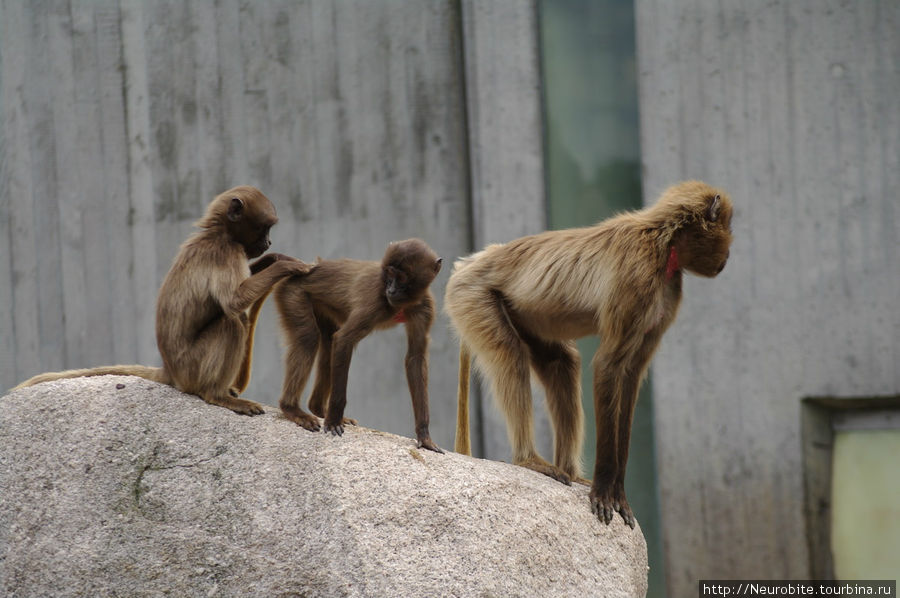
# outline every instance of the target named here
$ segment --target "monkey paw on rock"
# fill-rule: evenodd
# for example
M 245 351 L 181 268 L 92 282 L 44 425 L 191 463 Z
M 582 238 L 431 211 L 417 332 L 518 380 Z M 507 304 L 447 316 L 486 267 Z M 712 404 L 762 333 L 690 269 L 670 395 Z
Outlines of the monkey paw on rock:
M 307 430 L 315 432 L 319 431 L 321 427 L 319 420 L 316 416 L 308 413 L 297 407 L 290 407 L 286 405 L 282 405 L 281 407 L 284 417 Z
M 430 437 L 426 437 L 417 439 L 417 448 L 422 448 L 443 454 L 445 452 L 440 448 L 432 441 Z
M 592 512 L 607 525 L 611 523 L 616 512 L 620 514 L 625 522 L 630 528 L 634 529 L 635 525 L 635 519 L 632 511 L 625 498 L 624 491 L 601 493 L 592 488 L 589 494 Z
M 549 463 L 540 457 L 536 455 L 522 461 L 518 461 L 514 464 L 539 472 L 567 485 L 571 485 L 571 477 L 561 469 Z
M 339 424 L 335 424 L 329 423 L 327 418 L 324 425 L 324 430 L 326 433 L 330 433 L 334 436 L 342 436 L 343 434 L 345 425 L 357 425 L 357 420 L 344 417 Z
M 262 405 L 253 401 L 228 395 L 223 397 L 203 397 L 208 403 L 225 407 L 237 413 L 245 415 L 259 415 L 265 412 Z

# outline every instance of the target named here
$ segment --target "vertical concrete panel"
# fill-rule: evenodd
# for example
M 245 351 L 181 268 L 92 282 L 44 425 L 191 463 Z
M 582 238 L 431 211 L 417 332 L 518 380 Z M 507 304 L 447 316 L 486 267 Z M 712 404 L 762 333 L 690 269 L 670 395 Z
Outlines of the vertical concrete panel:
M 535 3 L 510 0 L 483 2 L 462 0 L 464 41 L 472 205 L 472 238 L 474 248 L 479 249 L 489 243 L 504 242 L 545 229 L 547 224 L 544 175 L 537 12 Z M 482 455 L 487 458 L 510 460 L 511 453 L 507 439 L 505 421 L 495 404 L 485 383 L 480 390 L 481 404 L 471 422 L 477 438 L 479 428 L 483 439 Z M 552 434 L 546 413 L 542 392 L 533 387 L 538 450 L 546 456 L 552 454 Z
M 35 250 L 35 233 L 32 214 L 33 194 L 31 178 L 31 154 L 21 148 L 27 147 L 28 132 L 24 85 L 26 69 L 24 49 L 27 38 L 26 12 L 20 3 L 0 4 L 0 110 L 0 234 L 3 245 L 3 256 L 0 260 L 0 274 L 9 284 L 0 284 L 0 367 L 4 380 L 11 384 L 19 369 L 40 361 L 38 326 L 38 312 L 35 302 L 37 257 Z
M 896 33 L 900 10 L 896 3 L 784 2 L 755 3 L 698 1 L 690 3 L 637 1 L 639 79 L 645 200 L 651 203 L 665 186 L 681 179 L 700 178 L 728 189 L 736 205 L 732 258 L 717 280 L 686 279 L 682 313 L 664 340 L 653 366 L 658 457 L 668 581 L 671 595 L 690 595 L 701 578 L 803 578 L 809 571 L 804 524 L 799 425 L 799 398 L 811 395 L 869 396 L 899 392 L 900 338 L 898 239 L 898 115 L 895 98 L 900 76 L 895 66 L 900 46 Z
M 160 364 L 154 333 L 156 291 L 178 248 L 212 196 L 236 184 L 259 185 L 275 203 L 282 219 L 273 231 L 273 249 L 312 261 L 318 256 L 380 259 L 388 242 L 418 235 L 430 243 L 449 265 L 433 285 L 440 306 L 450 262 L 471 250 L 469 159 L 461 8 L 459 2 L 237 2 L 74 0 L 64 3 L 0 2 L 0 216 L 4 255 L 0 283 L 0 384 L 4 389 L 39 371 L 117 363 Z M 367 338 L 354 356 L 348 413 L 369 426 L 410 435 L 413 429 L 410 400 L 402 364 L 407 342 L 401 328 Z M 431 382 L 433 437 L 446 447 L 452 443 L 458 351 L 442 314 L 432 330 Z M 257 340 L 254 377 L 247 395 L 270 404 L 277 403 L 283 374 L 282 351 L 272 306 L 266 305 Z M 536 186 L 522 185 L 535 200 L 542 199 L 538 128 L 529 132 L 537 153 L 525 152 L 528 164 L 511 161 L 509 167 L 538 172 Z M 531 110 L 521 119 L 506 112 L 504 128 L 539 125 L 537 106 L 519 102 Z M 515 98 L 524 88 L 533 93 L 537 77 L 524 87 L 514 78 L 492 88 L 500 97 Z M 490 200 L 491 207 L 519 199 L 513 186 Z

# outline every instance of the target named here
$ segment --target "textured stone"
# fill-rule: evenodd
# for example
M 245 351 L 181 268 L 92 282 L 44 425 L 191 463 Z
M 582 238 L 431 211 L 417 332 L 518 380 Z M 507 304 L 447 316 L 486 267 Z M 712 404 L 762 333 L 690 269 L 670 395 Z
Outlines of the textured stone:
M 107 376 L 48 383 L 9 394 L 0 401 L 0 594 L 20 596 L 73 595 L 99 596 L 642 596 L 646 593 L 647 562 L 645 541 L 639 529 L 631 530 L 618 518 L 608 527 L 590 513 L 586 486 L 567 487 L 541 475 L 507 464 L 417 450 L 413 440 L 352 426 L 339 438 L 306 431 L 283 419 L 275 408 L 258 417 L 239 416 L 168 387 L 136 378 Z

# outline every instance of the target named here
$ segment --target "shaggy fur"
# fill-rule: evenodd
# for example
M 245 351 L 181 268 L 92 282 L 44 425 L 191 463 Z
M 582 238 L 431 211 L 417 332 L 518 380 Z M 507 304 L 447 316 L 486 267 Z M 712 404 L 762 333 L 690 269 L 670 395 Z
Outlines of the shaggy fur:
M 427 244 L 417 238 L 389 244 L 382 262 L 345 259 L 318 261 L 314 271 L 307 276 L 291 278 L 276 287 L 275 299 L 288 348 L 285 367 L 285 377 L 280 406 L 286 417 L 304 428 L 314 431 L 321 427 L 316 416 L 325 418 L 325 430 L 342 435 L 344 424 L 356 422 L 344 417 L 350 360 L 355 346 L 373 331 L 405 323 L 408 340 L 405 367 L 413 408 L 419 447 L 442 452 L 430 438 L 427 384 L 429 332 L 434 319 L 434 297 L 428 288 L 440 270 L 442 261 Z M 300 398 L 318 354 L 317 377 L 308 403 L 312 415 L 301 409 Z
M 573 339 L 598 333 L 602 344 L 594 357 L 594 397 L 598 431 L 597 460 L 591 492 L 592 507 L 608 524 L 615 510 L 633 527 L 633 516 L 624 497 L 624 476 L 633 409 L 641 379 L 663 334 L 675 318 L 681 297 L 682 269 L 711 278 L 723 269 L 731 241 L 732 204 L 724 192 L 696 180 L 669 187 L 653 207 L 622 214 L 589 227 L 546 232 L 491 246 L 457 262 L 447 285 L 445 308 L 460 339 L 460 373 L 457 451 L 468 453 L 468 361 L 473 354 L 505 414 L 515 462 L 568 483 L 579 476 L 583 421 L 579 380 L 580 360 Z M 532 371 L 545 388 L 555 437 L 554 465 L 547 463 L 535 451 L 530 381 Z
M 247 311 L 252 305 L 253 322 L 262 302 L 275 283 L 288 276 L 306 273 L 311 267 L 290 258 L 271 253 L 250 266 L 247 259 L 258 257 L 270 246 L 269 230 L 277 221 L 274 205 L 259 190 L 248 186 L 240 186 L 221 194 L 210 203 L 204 216 L 194 224 L 200 229 L 183 243 L 159 291 L 156 313 L 156 335 L 163 366 L 158 368 L 136 365 L 121 365 L 41 374 L 21 383 L 19 388 L 57 379 L 112 374 L 137 376 L 174 386 L 179 390 L 199 396 L 209 403 L 224 406 L 237 412 L 251 415 L 263 412 L 262 405 L 236 396 L 246 388 L 250 378 L 253 326 L 248 321 Z

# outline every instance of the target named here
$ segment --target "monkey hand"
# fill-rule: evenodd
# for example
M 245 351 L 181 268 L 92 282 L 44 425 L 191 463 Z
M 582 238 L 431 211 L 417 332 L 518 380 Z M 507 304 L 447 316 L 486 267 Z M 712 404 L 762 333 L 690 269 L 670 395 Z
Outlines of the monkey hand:
M 276 253 L 268 253 L 249 265 L 251 274 L 256 274 L 278 262 L 283 261 L 303 263 L 296 258 L 282 254 Z
M 326 420 L 324 424 L 323 429 L 326 434 L 330 432 L 332 436 L 342 436 L 344 431 L 344 426 L 343 421 L 336 424 L 330 423 Z
M 431 439 L 428 435 L 417 440 L 417 448 L 422 448 L 443 454 L 445 452 L 437 446 Z
M 325 432 L 331 432 L 331 435 L 342 436 L 344 430 L 344 426 L 349 425 L 357 426 L 357 420 L 350 418 L 342 417 L 340 424 L 334 425 L 329 424 L 327 418 L 325 422 L 324 429 Z
M 314 265 L 310 265 L 290 257 L 290 259 L 277 261 L 270 267 L 275 269 L 280 276 L 285 277 L 296 275 L 305 275 L 312 271 L 315 267 Z
M 606 491 L 601 491 L 595 483 L 591 489 L 589 496 L 592 512 L 601 520 L 608 525 L 613 519 L 616 512 L 620 514 L 627 525 L 633 529 L 635 525 L 635 519 L 632 511 L 626 500 L 624 490 L 621 488 L 615 489 L 608 487 Z

